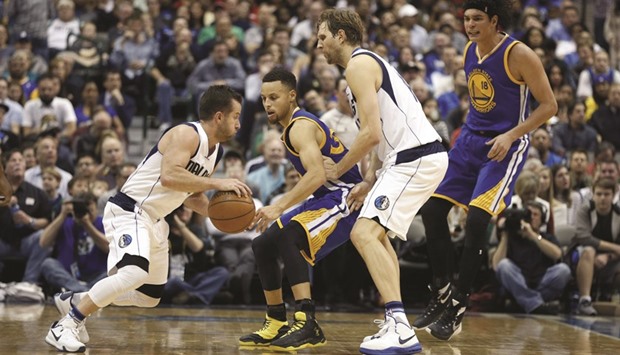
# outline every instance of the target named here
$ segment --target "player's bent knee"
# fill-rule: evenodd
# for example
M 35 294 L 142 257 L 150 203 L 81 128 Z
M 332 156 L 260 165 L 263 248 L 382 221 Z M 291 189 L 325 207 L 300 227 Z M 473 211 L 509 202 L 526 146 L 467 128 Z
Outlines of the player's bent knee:
M 160 298 L 153 298 L 146 295 L 138 292 L 135 299 L 135 306 L 145 308 L 152 308 L 156 307 L 159 303 L 160 302 Z

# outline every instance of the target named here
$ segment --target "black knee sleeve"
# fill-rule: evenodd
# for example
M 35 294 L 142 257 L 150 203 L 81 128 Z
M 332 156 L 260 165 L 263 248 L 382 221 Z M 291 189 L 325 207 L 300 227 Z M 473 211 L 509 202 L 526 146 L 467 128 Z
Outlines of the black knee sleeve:
M 306 231 L 297 221 L 292 221 L 282 229 L 282 233 L 276 241 L 288 280 L 291 286 L 306 282 L 309 282 L 309 273 L 308 264 L 299 251 L 304 251 L 306 255 L 310 255 Z
M 466 222 L 465 233 L 465 243 L 459 269 L 459 279 L 457 287 L 458 291 L 457 294 L 463 295 L 461 301 L 466 302 L 467 296 L 471 291 L 475 277 L 482 265 L 484 253 L 487 243 L 487 231 L 491 215 L 482 209 L 475 207 L 470 207 Z
M 465 239 L 464 241 L 465 247 L 478 248 L 480 249 L 485 248 L 488 241 L 488 230 L 489 222 L 492 216 L 488 212 L 476 207 L 470 207 L 467 217 L 465 229 Z
M 264 290 L 270 291 L 280 289 L 282 276 L 278 262 L 278 250 L 275 242 L 277 235 L 282 232 L 278 225 L 274 222 L 267 230 L 252 241 L 252 247 L 260 279 Z
M 421 209 L 420 211 L 422 215 L 424 225 L 430 264 L 433 272 L 433 285 L 436 287 L 444 287 L 451 277 L 452 261 L 454 257 L 454 250 L 451 239 L 447 218 L 449 212 L 453 205 L 451 202 L 441 198 L 431 197 Z
M 282 278 L 278 262 L 278 257 L 282 259 L 287 277 L 291 286 L 305 282 L 309 282 L 308 264 L 299 251 L 303 250 L 309 254 L 309 248 L 305 230 L 297 221 L 292 221 L 281 230 L 276 223 L 272 224 L 263 234 L 253 240 L 252 245 L 262 285 L 264 290 L 271 291 L 276 290 L 281 288 Z

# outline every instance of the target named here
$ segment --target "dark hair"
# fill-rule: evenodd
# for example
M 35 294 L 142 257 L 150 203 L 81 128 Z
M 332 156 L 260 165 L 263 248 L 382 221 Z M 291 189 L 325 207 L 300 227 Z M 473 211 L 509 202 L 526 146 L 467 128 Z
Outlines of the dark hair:
M 359 15 L 355 12 L 349 9 L 329 9 L 322 12 L 317 23 L 317 29 L 325 21 L 327 28 L 332 35 L 335 35 L 341 29 L 346 33 L 346 42 L 352 45 L 361 45 L 365 28 Z
M 610 178 L 600 178 L 595 181 L 594 182 L 592 186 L 592 192 L 594 192 L 595 191 L 597 187 L 603 189 L 612 190 L 615 194 L 617 189 L 617 185 L 615 181 L 614 181 Z
M 547 213 L 546 209 L 540 202 L 534 201 L 529 201 L 524 203 L 524 207 L 528 208 L 531 207 L 537 209 L 541 212 L 541 225 L 547 224 L 546 223 L 546 213 Z
M 568 113 L 569 115 L 573 113 L 575 109 L 578 105 L 584 106 L 585 109 L 586 105 L 585 101 L 581 100 L 576 100 L 576 101 L 570 104 L 568 108 Z
M 506 29 L 510 27 L 512 20 L 511 10 L 512 8 L 512 0 L 466 0 L 463 6 L 463 10 L 472 9 L 476 9 L 486 13 L 490 19 L 494 16 L 498 16 L 498 24 L 501 28 Z
M 199 102 L 199 119 L 205 121 L 210 121 L 217 112 L 229 112 L 232 108 L 232 99 L 242 104 L 242 96 L 227 85 L 212 85 L 201 95 Z
M 297 86 L 297 81 L 293 73 L 281 67 L 275 67 L 263 77 L 262 82 L 264 83 L 281 81 L 280 82 L 290 90 L 295 90 Z
M 42 81 L 47 80 L 54 80 L 56 77 L 52 74 L 48 72 L 49 73 L 45 73 L 38 78 L 37 81 L 38 86 Z

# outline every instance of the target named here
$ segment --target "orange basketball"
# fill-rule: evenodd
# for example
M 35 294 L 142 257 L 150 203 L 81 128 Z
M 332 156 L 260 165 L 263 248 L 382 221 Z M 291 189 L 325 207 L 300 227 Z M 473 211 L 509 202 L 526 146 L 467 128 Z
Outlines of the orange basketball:
M 210 200 L 208 211 L 209 217 L 216 228 L 225 233 L 238 233 L 244 231 L 251 223 L 255 215 L 255 209 L 254 202 L 251 196 L 240 197 L 233 191 L 217 191 Z

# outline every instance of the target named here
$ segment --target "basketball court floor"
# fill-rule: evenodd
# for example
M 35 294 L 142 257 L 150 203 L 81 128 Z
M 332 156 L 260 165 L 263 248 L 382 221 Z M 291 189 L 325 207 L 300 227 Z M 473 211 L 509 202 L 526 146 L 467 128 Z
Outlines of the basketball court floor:
M 261 325 L 264 314 L 260 309 L 232 308 L 171 308 L 161 307 L 149 309 L 109 307 L 88 318 L 87 328 L 91 339 L 87 349 L 88 354 L 272 354 L 268 349 L 240 349 L 237 345 L 237 340 L 240 335 L 256 330 Z M 448 343 L 435 339 L 425 332 L 417 332 L 423 347 L 422 354 L 461 355 L 510 354 L 577 354 L 581 355 L 592 354 L 603 355 L 620 353 L 620 317 L 527 316 L 526 315 L 488 314 L 468 314 L 465 319 L 463 332 Z M 54 305 L 0 304 L 0 354 L 41 354 L 56 353 L 55 349 L 43 342 L 49 325 L 59 317 Z M 365 335 L 373 334 L 377 329 L 372 320 L 381 316 L 380 312 L 372 313 L 335 313 L 318 312 L 317 316 L 327 338 L 327 344 L 320 348 L 301 350 L 298 354 L 359 354 L 358 347 L 361 340 Z M 411 320 L 417 316 L 415 312 L 409 316 Z

